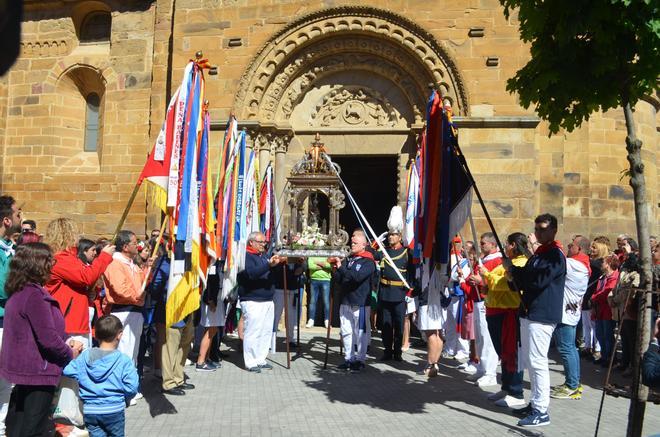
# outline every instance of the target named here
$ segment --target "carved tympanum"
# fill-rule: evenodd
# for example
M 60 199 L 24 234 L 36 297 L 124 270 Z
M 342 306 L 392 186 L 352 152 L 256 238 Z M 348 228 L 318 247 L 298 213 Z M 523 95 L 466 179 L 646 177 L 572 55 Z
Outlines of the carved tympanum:
M 343 126 L 341 125 L 360 126 L 394 127 L 401 121 L 401 115 L 387 99 L 380 92 L 359 87 L 337 87 L 324 96 L 321 102 L 317 105 L 316 110 L 311 116 L 310 125 L 314 127 Z

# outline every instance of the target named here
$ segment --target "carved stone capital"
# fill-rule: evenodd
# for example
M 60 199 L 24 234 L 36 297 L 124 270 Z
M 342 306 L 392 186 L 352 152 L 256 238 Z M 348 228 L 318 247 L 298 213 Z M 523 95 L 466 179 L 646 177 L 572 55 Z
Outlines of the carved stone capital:
M 272 151 L 277 154 L 280 153 L 286 153 L 290 144 L 293 135 L 287 134 L 278 134 L 273 136 Z

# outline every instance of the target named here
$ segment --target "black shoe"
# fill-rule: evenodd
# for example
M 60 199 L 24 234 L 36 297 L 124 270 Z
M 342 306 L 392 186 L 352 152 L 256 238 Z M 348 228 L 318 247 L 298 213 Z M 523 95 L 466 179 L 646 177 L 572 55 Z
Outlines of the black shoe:
M 247 370 L 252 373 L 261 373 L 261 368 L 258 366 L 254 366 L 256 367 L 248 368 Z
M 350 368 L 351 372 L 357 373 L 364 369 L 366 367 L 364 363 L 359 361 L 355 361 L 351 363 Z
M 394 354 L 393 359 L 395 360 L 393 361 L 401 362 L 402 360 L 402 355 L 400 354 Z
M 522 417 L 522 418 L 526 417 L 531 414 L 532 410 L 532 406 L 530 402 L 526 407 L 519 409 L 513 409 L 512 412 L 515 416 Z
M 348 370 L 351 368 L 351 363 L 348 361 L 343 361 L 345 362 L 339 365 L 338 364 L 338 369 L 341 370 L 347 371 Z
M 162 392 L 164 394 L 170 395 L 181 396 L 186 394 L 184 390 L 182 388 L 178 387 L 173 387 L 175 388 L 167 389 L 168 390 L 163 389 Z
M 393 357 L 394 356 L 390 353 L 387 353 L 387 352 L 383 354 L 379 360 L 382 361 L 388 361 L 392 359 Z
M 190 383 L 185 383 L 184 381 L 184 383 L 178 386 L 178 388 L 180 388 L 184 390 L 188 390 L 195 389 L 195 385 Z

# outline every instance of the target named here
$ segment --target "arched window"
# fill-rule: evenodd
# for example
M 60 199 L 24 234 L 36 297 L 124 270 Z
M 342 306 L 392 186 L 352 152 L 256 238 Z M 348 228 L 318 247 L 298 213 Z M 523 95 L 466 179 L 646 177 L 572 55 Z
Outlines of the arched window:
M 104 11 L 95 11 L 86 15 L 80 28 L 80 42 L 84 43 L 95 42 L 110 42 L 111 22 L 111 13 Z
M 100 98 L 98 94 L 91 92 L 86 98 L 86 111 L 85 128 L 84 147 L 84 151 L 89 152 L 96 152 L 98 148 L 99 126 Z

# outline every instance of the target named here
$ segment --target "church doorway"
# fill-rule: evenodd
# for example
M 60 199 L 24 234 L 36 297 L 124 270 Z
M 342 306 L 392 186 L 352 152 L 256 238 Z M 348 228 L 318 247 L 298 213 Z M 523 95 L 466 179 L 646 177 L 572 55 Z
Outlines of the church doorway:
M 394 155 L 379 156 L 369 155 L 336 155 L 332 158 L 341 168 L 341 177 L 376 234 L 380 234 L 388 229 L 386 225 L 391 208 L 397 204 L 397 169 L 398 157 Z M 347 195 L 346 206 L 340 211 L 339 222 L 350 235 L 352 231 L 360 227 L 360 223 L 355 212 L 351 206 Z

